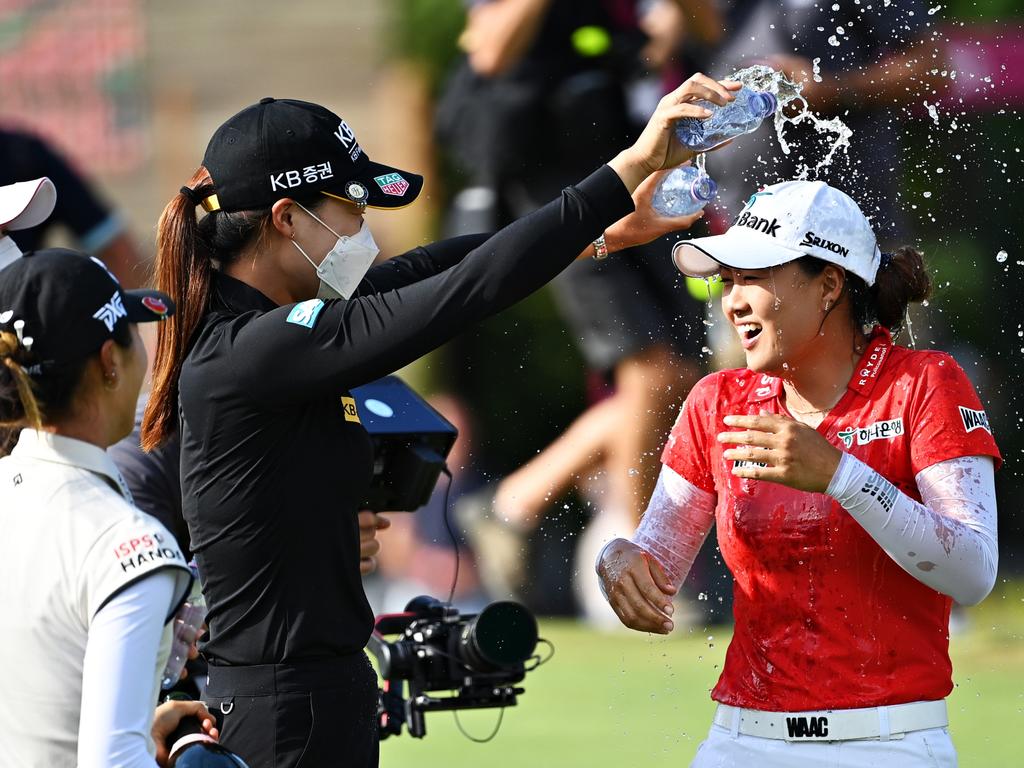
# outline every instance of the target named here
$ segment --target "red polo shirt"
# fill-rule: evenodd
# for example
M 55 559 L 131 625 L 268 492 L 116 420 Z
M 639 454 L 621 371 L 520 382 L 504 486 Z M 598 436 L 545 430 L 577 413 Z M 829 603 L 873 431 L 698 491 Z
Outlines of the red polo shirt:
M 782 402 L 782 379 L 741 369 L 718 372 L 701 380 L 691 392 L 670 435 L 661 461 L 694 485 L 717 495 L 716 524 L 719 547 L 734 577 L 735 631 L 713 699 L 726 704 L 774 712 L 865 707 L 944 698 L 953 688 L 947 639 L 951 600 L 907 574 L 836 501 L 825 495 L 803 492 L 770 482 L 736 478 L 715 436 L 728 429 L 722 420 L 729 414 L 789 414 Z M 983 409 L 965 373 L 948 354 L 895 347 L 888 332 L 877 327 L 843 397 L 817 429 L 829 442 L 865 462 L 914 499 L 920 500 L 914 476 L 926 467 L 958 456 L 987 455 L 1002 463 Z

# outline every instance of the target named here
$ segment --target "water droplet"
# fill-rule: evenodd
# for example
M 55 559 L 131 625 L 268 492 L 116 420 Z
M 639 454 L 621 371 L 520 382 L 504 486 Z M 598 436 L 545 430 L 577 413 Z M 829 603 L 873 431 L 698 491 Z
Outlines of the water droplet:
M 996 260 L 1001 263 L 1006 262 L 1008 258 L 1008 254 L 1006 250 L 1000 250 L 996 255 Z
M 638 475 L 639 475 L 639 471 L 635 468 L 631 468 L 628 470 L 628 474 L 630 477 L 634 477 Z

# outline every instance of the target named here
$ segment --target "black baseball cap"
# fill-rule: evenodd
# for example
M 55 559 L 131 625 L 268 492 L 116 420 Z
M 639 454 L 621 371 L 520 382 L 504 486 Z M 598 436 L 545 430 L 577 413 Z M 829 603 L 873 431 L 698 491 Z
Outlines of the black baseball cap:
M 44 366 L 78 361 L 96 352 L 106 340 L 112 338 L 122 324 L 162 320 L 174 314 L 175 306 L 168 296 L 156 290 L 123 290 L 115 277 L 99 259 L 71 249 L 52 248 L 27 253 L 0 271 L 0 331 L 17 333 L 23 345 L 29 348 L 41 365 L 32 367 L 29 372 L 35 375 L 45 370 Z
M 371 161 L 358 143 L 352 130 L 345 121 L 323 106 L 303 101 L 267 97 L 237 113 L 218 128 L 208 145 L 203 162 L 214 183 L 215 193 L 202 201 L 205 210 L 242 211 L 268 207 L 281 198 L 300 196 L 321 192 L 372 208 L 391 209 L 404 207 L 414 201 L 420 192 L 423 181 L 421 176 Z

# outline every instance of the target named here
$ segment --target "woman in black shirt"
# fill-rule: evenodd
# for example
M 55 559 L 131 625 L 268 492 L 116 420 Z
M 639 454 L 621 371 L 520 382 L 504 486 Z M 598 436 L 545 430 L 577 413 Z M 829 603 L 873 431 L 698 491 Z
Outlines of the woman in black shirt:
M 143 424 L 143 446 L 156 447 L 180 425 L 183 507 L 209 608 L 209 639 L 203 650 L 210 663 L 209 703 L 224 714 L 222 741 L 256 768 L 267 766 L 377 766 L 376 680 L 363 651 L 373 623 L 360 578 L 357 510 L 371 476 L 371 445 L 348 390 L 406 365 L 474 323 L 526 297 L 580 256 L 643 242 L 692 223 L 692 219 L 658 220 L 647 212 L 657 170 L 680 165 L 692 156 L 671 134 L 675 120 L 711 114 L 691 102 L 703 98 L 723 105 L 736 87 L 698 75 L 664 98 L 638 142 L 537 212 L 492 235 L 468 236 L 424 246 L 368 269 L 377 251 L 363 218 L 364 207 L 397 208 L 412 202 L 423 183 L 420 177 L 369 161 L 346 123 L 323 107 L 299 101 L 265 99 L 234 116 L 215 132 L 198 173 L 167 206 L 158 227 L 157 285 L 177 302 L 180 312 L 160 328 L 152 393 Z M 209 213 L 197 222 L 195 208 L 200 205 Z

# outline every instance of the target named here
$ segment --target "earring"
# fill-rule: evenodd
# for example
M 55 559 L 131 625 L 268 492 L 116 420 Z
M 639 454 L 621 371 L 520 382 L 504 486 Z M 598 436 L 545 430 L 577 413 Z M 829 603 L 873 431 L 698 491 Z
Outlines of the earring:
M 827 314 L 831 305 L 831 301 L 830 300 L 826 300 L 824 310 Z
M 105 387 L 109 390 L 114 390 L 117 386 L 117 370 L 112 370 L 109 377 L 105 377 L 104 380 Z

